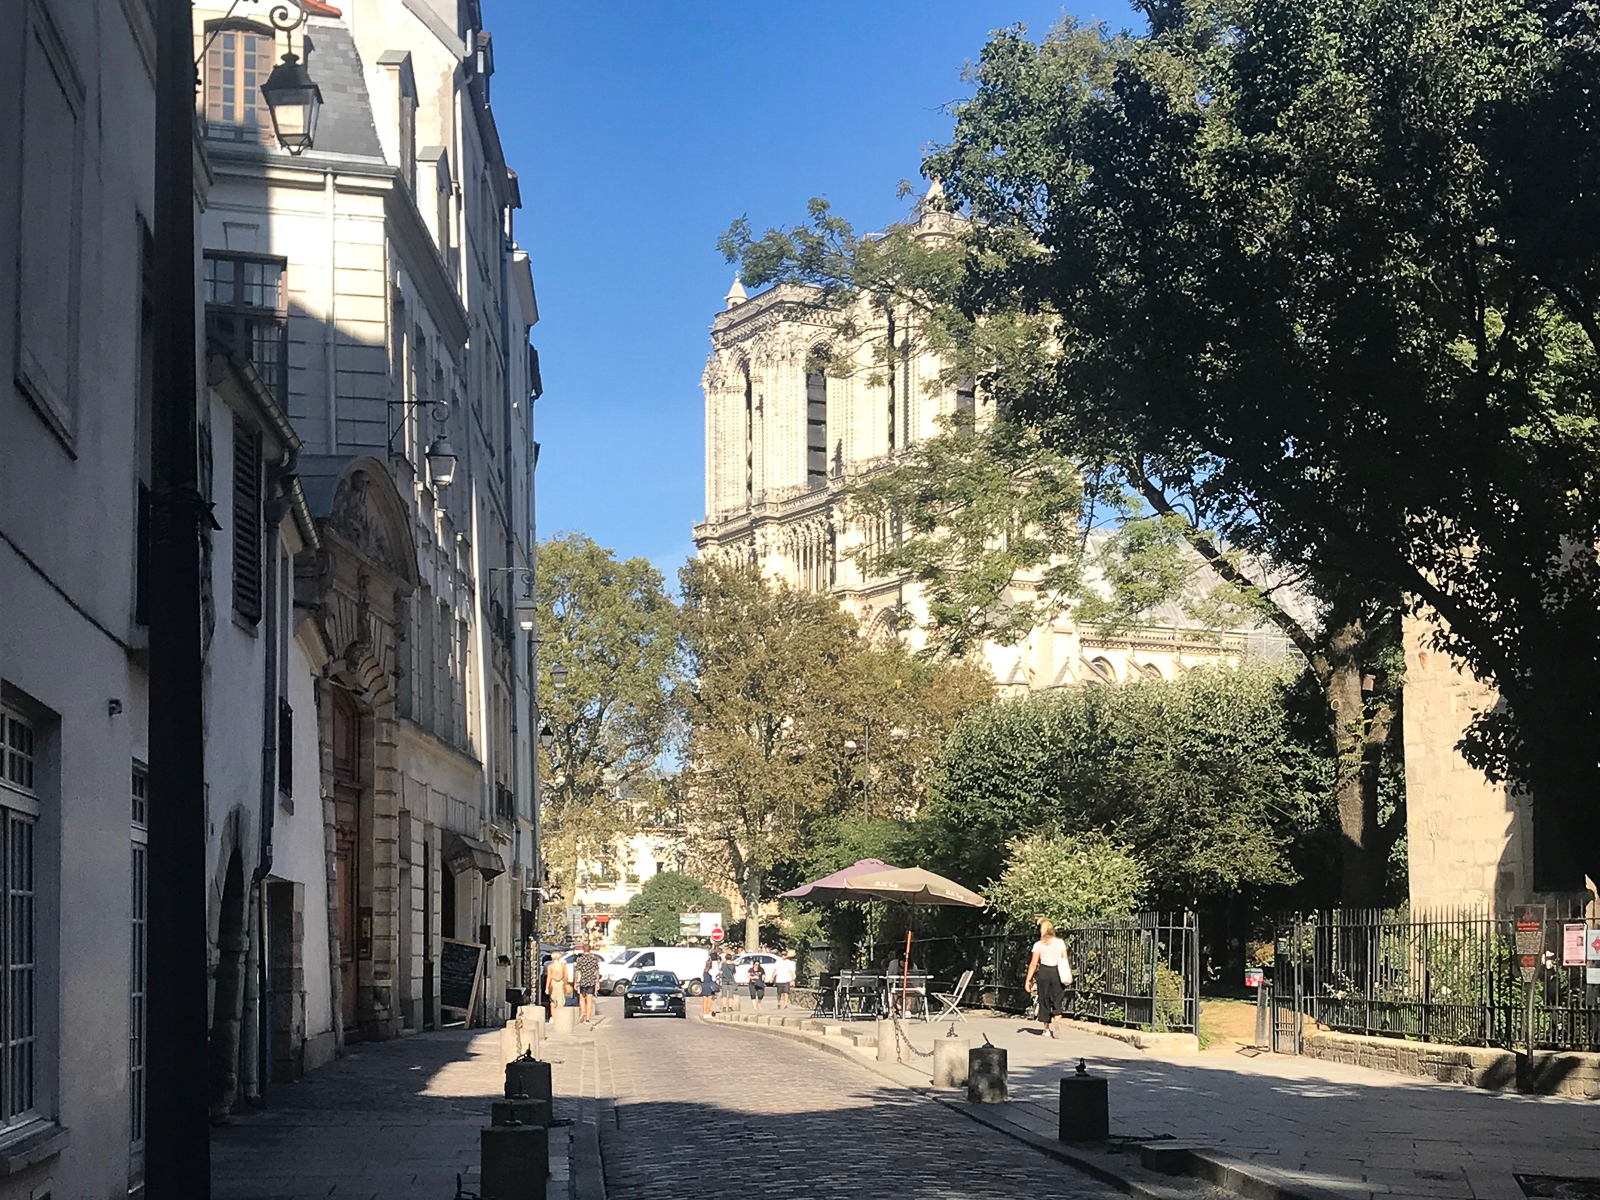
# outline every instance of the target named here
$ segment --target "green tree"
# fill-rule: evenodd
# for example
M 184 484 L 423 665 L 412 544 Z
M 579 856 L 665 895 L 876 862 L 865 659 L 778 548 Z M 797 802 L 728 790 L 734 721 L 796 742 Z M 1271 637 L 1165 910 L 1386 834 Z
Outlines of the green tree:
M 1097 831 L 1129 851 L 1148 872 L 1151 897 L 1174 904 L 1224 897 L 1244 887 L 1293 882 L 1290 847 L 1319 821 L 1326 774 L 1314 750 L 1295 741 L 1285 703 L 1288 681 L 1282 673 L 1264 666 L 1196 668 L 1174 679 L 1050 692 L 995 703 L 966 717 L 941 754 L 941 772 L 924 814 L 926 844 L 937 847 L 952 868 L 979 879 L 1002 876 L 1007 843 L 1029 834 L 1047 832 L 1076 837 Z
M 864 239 L 822 201 L 812 201 L 808 225 L 753 236 L 747 223 L 737 222 L 719 243 L 753 284 L 777 281 L 809 287 L 816 307 L 834 314 L 838 339 L 877 337 L 875 360 L 891 349 L 895 325 L 860 321 L 860 311 L 904 311 L 898 334 L 945 356 L 934 386 L 980 377 L 996 407 L 992 419 L 957 424 L 900 452 L 893 467 L 866 475 L 850 489 L 851 507 L 868 520 L 890 521 L 900 534 L 885 546 L 868 544 L 856 554 L 866 571 L 907 576 L 922 585 L 929 604 L 929 653 L 961 654 L 985 639 L 1009 644 L 1065 610 L 1106 632 L 1124 631 L 1155 606 L 1176 602 L 1210 629 L 1252 620 L 1276 625 L 1304 658 L 1322 693 L 1342 837 L 1342 900 L 1353 905 L 1374 905 L 1382 899 L 1388 859 L 1404 828 L 1404 810 L 1382 805 L 1382 779 L 1398 764 L 1402 667 L 1399 588 L 1358 572 L 1330 570 L 1296 538 L 1284 549 L 1254 509 L 1217 496 L 1206 455 L 1169 446 L 1153 456 L 1148 431 L 1107 411 L 1093 426 L 1053 417 L 1046 402 L 1070 410 L 1072 401 L 1061 393 L 1064 350 L 1055 317 L 983 291 L 1000 262 L 1014 262 L 1020 277 L 1037 248 L 1008 228 L 975 230 L 923 205 L 914 219 Z M 1053 69 L 1107 83 L 1124 42 L 1067 25 Z M 1090 549 L 1089 530 L 1108 523 L 1116 532 Z M 1311 596 L 1312 607 L 1284 599 Z M 1091 568 L 1100 586 L 1084 584 Z
M 1149 35 L 1130 38 L 1068 23 L 1037 45 L 1015 30 L 994 35 L 972 73 L 975 95 L 957 108 L 953 140 L 925 163 L 974 221 L 964 300 L 970 309 L 1050 314 L 1062 352 L 1050 378 L 1009 397 L 1017 416 L 1062 438 L 1089 461 L 1129 462 L 1162 492 L 1193 492 L 1228 546 L 1267 547 L 1283 568 L 1368 582 L 1367 602 L 1391 591 L 1443 618 L 1439 644 L 1497 686 L 1509 703 L 1478 720 L 1467 743 L 1475 762 L 1533 793 L 1542 887 L 1571 887 L 1599 871 L 1600 563 L 1589 549 L 1600 539 L 1600 429 L 1594 411 L 1600 376 L 1600 39 L 1583 3 L 1437 0 L 1151 0 Z M 1329 691 L 1336 717 L 1349 724 L 1363 708 L 1358 669 Z M 1333 636 L 1365 633 L 1334 618 Z
M 620 936 L 626 946 L 676 946 L 682 939 L 679 916 L 686 913 L 713 912 L 729 913 L 727 898 L 691 875 L 670 871 L 661 871 L 646 880 L 639 893 L 629 900 L 621 915 Z
M 854 689 L 852 675 L 860 647 L 850 619 L 831 596 L 797 591 L 784 584 L 769 584 L 749 565 L 704 559 L 692 561 L 681 570 L 683 650 L 692 675 L 684 690 L 689 729 L 684 780 L 687 824 L 699 854 L 734 881 L 745 904 L 747 946 L 759 944 L 760 909 L 769 872 L 801 851 L 808 822 L 832 803 L 848 770 L 845 745 L 857 728 L 837 701 Z
M 875 646 L 859 633 L 831 595 L 801 592 L 763 579 L 753 566 L 700 559 L 683 568 L 683 645 L 694 678 L 684 692 L 689 731 L 684 779 L 688 823 L 705 867 L 734 880 L 747 908 L 747 944 L 755 943 L 760 905 L 775 872 L 805 865 L 818 822 L 906 820 L 923 802 L 941 746 L 962 715 L 992 698 L 992 682 L 982 669 L 964 662 L 934 664 L 921 661 L 892 640 Z
M 1093 831 L 1072 835 L 1042 831 L 1014 839 L 1007 845 L 1007 863 L 999 879 L 989 884 L 984 892 L 992 907 L 1015 925 L 1026 925 L 1046 917 L 1060 927 L 1136 913 L 1149 891 L 1149 873 L 1129 849 L 1115 845 L 1104 833 Z
M 677 731 L 676 686 L 681 676 L 677 651 L 678 612 L 664 589 L 664 578 L 643 557 L 622 561 L 584 535 L 572 532 L 539 545 L 537 580 L 541 717 L 554 736 L 543 773 L 542 810 L 544 855 L 558 877 L 576 887 L 581 862 L 596 861 L 609 868 L 618 836 L 629 826 L 631 814 L 612 794 L 644 774 L 670 744 Z M 565 686 L 552 685 L 551 670 L 557 663 L 567 670 Z

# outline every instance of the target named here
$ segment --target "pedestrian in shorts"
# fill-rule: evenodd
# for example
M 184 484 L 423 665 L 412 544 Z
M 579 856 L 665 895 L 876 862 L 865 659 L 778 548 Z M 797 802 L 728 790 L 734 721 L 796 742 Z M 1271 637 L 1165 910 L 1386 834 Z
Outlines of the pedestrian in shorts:
M 734 961 L 727 951 L 719 951 L 719 980 L 723 1011 L 731 1010 L 735 1005 L 736 969 Z
M 797 975 L 797 967 L 793 950 L 782 954 L 774 966 L 774 982 L 777 993 L 777 1005 L 781 1010 L 790 1006 L 791 994 Z
M 766 985 L 766 978 L 764 969 L 759 959 L 753 959 L 749 965 L 748 982 L 749 995 L 753 1003 L 753 1007 L 758 1010 L 762 1008 Z
M 576 976 L 580 1010 L 580 1020 L 585 1023 L 593 1022 L 595 1008 L 595 999 L 598 988 L 602 964 L 602 959 L 590 949 L 588 945 L 583 945 L 573 964 Z

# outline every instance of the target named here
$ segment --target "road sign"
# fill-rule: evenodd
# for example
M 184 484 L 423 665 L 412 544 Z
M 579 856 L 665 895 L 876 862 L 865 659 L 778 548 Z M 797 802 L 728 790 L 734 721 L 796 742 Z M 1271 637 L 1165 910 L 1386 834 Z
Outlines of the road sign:
M 718 912 L 702 912 L 698 913 L 698 936 L 709 936 L 712 930 L 722 927 L 722 914 Z
M 1520 905 L 1515 908 L 1515 944 L 1522 980 L 1530 982 L 1536 978 L 1544 948 L 1544 923 L 1546 910 L 1544 905 Z
M 1582 966 L 1585 962 L 1585 941 L 1586 927 L 1581 921 L 1577 923 L 1568 923 L 1563 926 L 1562 966 Z
M 713 943 L 720 943 L 724 938 L 724 931 L 720 926 L 712 929 L 709 935 Z

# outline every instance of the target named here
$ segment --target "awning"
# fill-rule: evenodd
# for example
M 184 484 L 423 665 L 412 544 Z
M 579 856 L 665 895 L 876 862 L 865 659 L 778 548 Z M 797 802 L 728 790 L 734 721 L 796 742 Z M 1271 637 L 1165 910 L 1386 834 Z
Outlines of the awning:
M 505 872 L 505 862 L 494 849 L 484 842 L 455 833 L 446 833 L 443 842 L 443 856 L 446 864 L 456 876 L 476 869 L 486 880 Z

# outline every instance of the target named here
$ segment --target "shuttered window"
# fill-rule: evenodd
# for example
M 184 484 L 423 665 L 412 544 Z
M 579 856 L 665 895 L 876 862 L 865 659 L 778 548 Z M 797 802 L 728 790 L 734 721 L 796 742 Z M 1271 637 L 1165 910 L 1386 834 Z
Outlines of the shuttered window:
M 826 376 L 820 371 L 809 372 L 806 379 L 807 419 L 807 483 L 809 488 L 818 488 L 825 485 L 827 474 L 828 440 L 827 423 L 827 395 Z
M 262 608 L 262 454 L 260 432 L 236 420 L 233 443 L 233 602 L 236 615 L 252 625 L 260 621 Z

